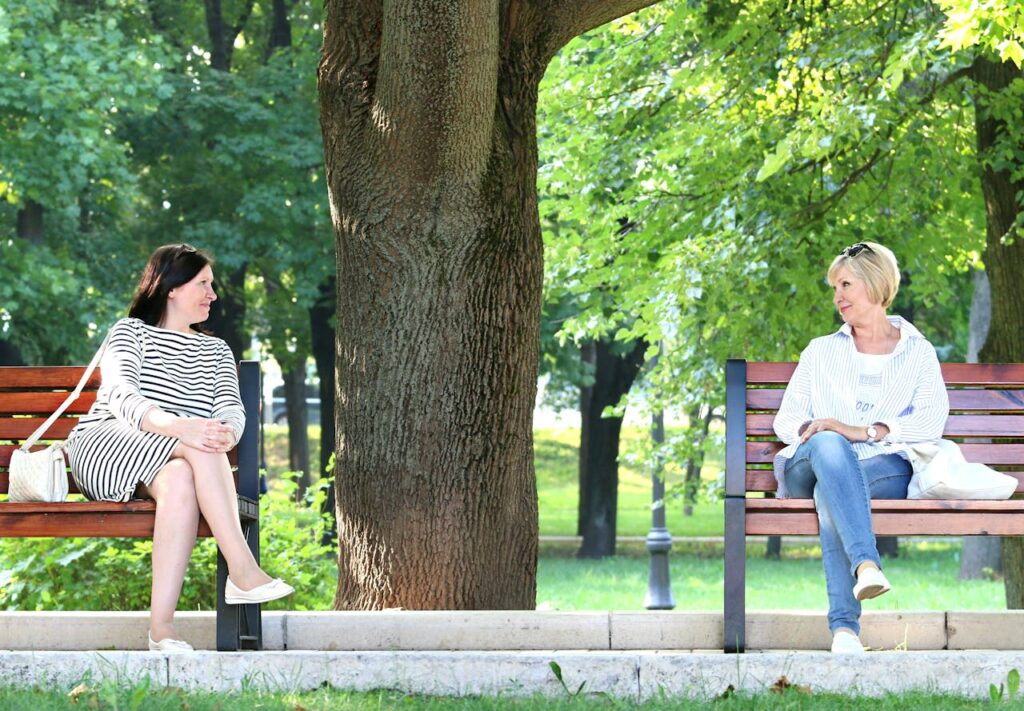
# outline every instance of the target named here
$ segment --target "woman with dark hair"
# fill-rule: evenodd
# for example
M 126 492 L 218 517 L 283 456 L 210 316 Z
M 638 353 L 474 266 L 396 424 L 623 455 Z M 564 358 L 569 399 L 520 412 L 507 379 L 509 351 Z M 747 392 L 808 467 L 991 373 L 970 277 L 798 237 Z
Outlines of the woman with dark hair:
M 126 317 L 111 328 L 100 364 L 102 379 L 95 403 L 71 433 L 66 443 L 72 474 L 81 492 L 91 500 L 124 501 L 141 496 L 157 501 L 152 559 L 153 572 L 149 648 L 158 651 L 188 651 L 192 648 L 176 636 L 173 619 L 185 573 L 195 543 L 200 512 L 207 522 L 229 567 L 225 598 L 228 604 L 263 603 L 293 593 L 291 586 L 264 573 L 250 552 L 240 526 L 234 481 L 226 454 L 240 439 L 244 423 L 234 358 L 225 342 L 196 328 L 206 320 L 215 298 L 211 258 L 187 244 L 160 246 L 149 259 Z

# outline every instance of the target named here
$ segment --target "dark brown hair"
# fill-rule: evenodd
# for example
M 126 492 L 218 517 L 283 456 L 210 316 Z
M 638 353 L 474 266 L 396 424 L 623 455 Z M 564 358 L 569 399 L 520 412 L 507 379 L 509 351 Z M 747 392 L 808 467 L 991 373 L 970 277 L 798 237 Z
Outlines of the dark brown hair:
M 164 317 L 169 291 L 188 283 L 204 268 L 213 264 L 212 258 L 204 252 L 184 243 L 160 246 L 151 256 L 142 274 L 129 308 L 129 317 L 138 318 L 152 326 L 158 326 Z

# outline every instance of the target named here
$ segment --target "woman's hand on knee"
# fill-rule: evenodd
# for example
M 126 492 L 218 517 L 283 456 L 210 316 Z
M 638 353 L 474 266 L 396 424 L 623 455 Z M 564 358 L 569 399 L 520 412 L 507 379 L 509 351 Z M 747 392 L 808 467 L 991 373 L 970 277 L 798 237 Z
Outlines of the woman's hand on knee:
M 864 441 L 863 433 L 865 428 L 845 424 L 833 418 L 824 418 L 812 420 L 803 431 L 801 438 L 801 443 L 807 442 L 813 435 L 819 432 L 830 431 L 839 434 L 851 442 Z
M 175 428 L 178 439 L 184 444 L 195 449 L 206 452 L 221 453 L 229 451 L 234 445 L 234 431 L 230 426 L 215 419 L 191 418 L 179 418 Z

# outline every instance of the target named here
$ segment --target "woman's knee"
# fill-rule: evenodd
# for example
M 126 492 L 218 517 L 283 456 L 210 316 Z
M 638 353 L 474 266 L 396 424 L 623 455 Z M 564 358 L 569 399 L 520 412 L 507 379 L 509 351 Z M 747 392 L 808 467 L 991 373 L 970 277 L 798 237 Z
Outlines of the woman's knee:
M 161 469 L 154 481 L 148 488 L 158 503 L 168 503 L 175 502 L 188 504 L 196 501 L 193 467 L 185 458 L 173 458 Z
M 844 457 L 853 451 L 851 445 L 846 438 L 837 432 L 829 431 L 821 431 L 812 436 L 805 445 L 809 450 L 809 455 L 812 459 L 826 459 L 836 457 Z

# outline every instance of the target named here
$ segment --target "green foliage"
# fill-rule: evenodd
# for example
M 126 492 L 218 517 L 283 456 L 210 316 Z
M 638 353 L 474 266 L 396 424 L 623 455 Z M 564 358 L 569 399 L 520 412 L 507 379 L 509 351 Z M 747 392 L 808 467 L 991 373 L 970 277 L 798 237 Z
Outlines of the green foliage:
M 1018 0 L 938 0 L 939 5 L 947 16 L 941 33 L 942 45 L 958 51 L 974 47 L 999 58 L 1000 61 L 1012 61 L 1020 69 L 1024 60 L 1024 3 Z
M 119 129 L 127 118 L 153 113 L 170 91 L 165 69 L 167 50 L 159 37 L 137 32 L 134 16 L 137 4 L 128 2 L 95 7 L 44 0 L 39 2 L 7 4 L 0 19 L 0 119 L 0 221 L 9 227 L 0 233 L 0 338 L 14 342 L 29 363 L 59 363 L 85 360 L 94 347 L 86 340 L 111 323 L 124 300 L 133 251 L 131 232 L 139 199 L 138 169 Z M 15 236 L 15 213 L 32 203 L 42 207 L 44 233 L 42 241 L 30 243 Z M 61 329 L 39 327 L 60 322 Z
M 571 301 L 576 311 L 561 322 L 559 337 L 577 344 L 589 338 L 643 339 L 660 358 L 630 400 L 652 411 L 664 406 L 686 413 L 721 413 L 725 359 L 792 360 L 811 338 L 836 329 L 836 317 L 824 276 L 829 262 L 843 246 L 873 238 L 894 248 L 908 277 L 898 305 L 953 360 L 963 357 L 970 290 L 966 288 L 968 267 L 977 265 L 984 240 L 984 221 L 974 146 L 973 108 L 962 87 L 950 81 L 965 65 L 938 42 L 943 15 L 930 5 L 904 0 L 883 13 L 864 3 L 797 4 L 762 0 L 711 5 L 664 2 L 574 40 L 552 62 L 542 85 L 538 120 L 540 213 L 545 239 L 547 300 L 554 305 Z M 701 427 L 694 427 L 670 443 L 665 461 L 681 461 L 703 447 Z
M 145 610 L 149 608 L 152 542 L 148 539 L 28 539 L 0 538 L 0 606 L 8 610 Z M 261 559 L 265 570 L 290 582 L 298 592 L 286 600 L 271 602 L 264 609 L 321 609 L 333 598 L 336 563 L 333 548 L 320 543 L 327 519 L 319 513 L 327 492 L 325 486 L 312 487 L 303 503 L 294 504 L 295 478 L 283 476 L 261 501 Z M 201 539 L 194 552 L 181 594 L 179 609 L 215 610 L 216 548 L 212 539 Z

